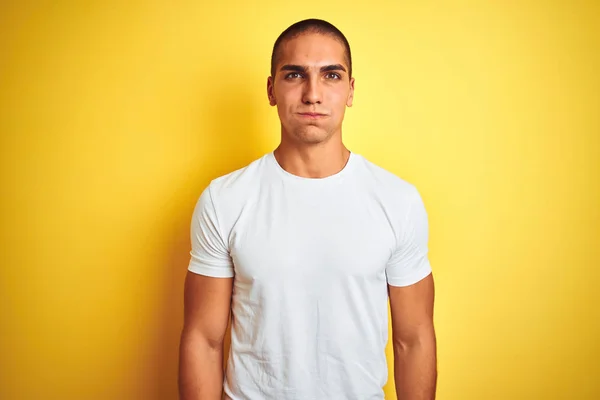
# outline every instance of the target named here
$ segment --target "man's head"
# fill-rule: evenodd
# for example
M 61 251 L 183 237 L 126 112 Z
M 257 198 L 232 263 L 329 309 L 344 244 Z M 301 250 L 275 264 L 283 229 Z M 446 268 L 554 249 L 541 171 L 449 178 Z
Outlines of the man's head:
M 286 29 L 277 39 L 274 46 L 271 61 L 271 75 L 268 79 L 267 88 L 270 104 L 277 107 L 282 126 L 282 133 L 285 139 L 315 144 L 325 142 L 334 135 L 341 134 L 341 128 L 346 106 L 352 106 L 354 86 L 354 80 L 352 76 L 350 47 L 344 35 L 335 27 L 326 21 L 311 19 L 298 22 Z
M 345 52 L 345 63 L 348 67 L 348 76 L 352 77 L 352 60 L 350 46 L 348 41 L 343 33 L 332 24 L 326 21 L 318 19 L 307 19 L 295 23 L 282 32 L 277 39 L 273 47 L 271 58 L 271 77 L 275 77 L 276 73 L 276 67 L 280 54 L 282 44 L 287 41 L 295 38 L 303 34 L 310 33 L 319 34 L 333 38 L 337 40 L 344 46 Z

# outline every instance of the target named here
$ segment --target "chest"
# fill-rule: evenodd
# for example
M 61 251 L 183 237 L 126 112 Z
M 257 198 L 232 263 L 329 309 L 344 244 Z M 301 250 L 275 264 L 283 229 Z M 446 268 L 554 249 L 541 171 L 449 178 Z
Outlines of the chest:
M 385 267 L 396 242 L 394 232 L 384 211 L 371 199 L 354 196 L 350 193 L 292 193 L 280 192 L 272 195 L 267 194 L 250 201 L 240 214 L 231 232 L 230 241 L 230 250 L 235 266 L 236 278 L 246 281 L 275 281 L 279 278 L 287 280 L 296 279 L 300 282 L 313 281 L 326 281 L 349 277 L 373 280 L 385 280 Z

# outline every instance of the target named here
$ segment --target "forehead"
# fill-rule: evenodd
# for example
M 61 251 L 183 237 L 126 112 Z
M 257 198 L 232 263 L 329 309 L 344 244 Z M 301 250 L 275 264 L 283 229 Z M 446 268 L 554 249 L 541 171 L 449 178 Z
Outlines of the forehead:
M 279 65 L 287 64 L 306 65 L 324 65 L 341 64 L 347 67 L 345 56 L 345 47 L 340 41 L 329 35 L 313 33 L 307 33 L 286 41 L 282 44 L 280 54 L 278 61 Z

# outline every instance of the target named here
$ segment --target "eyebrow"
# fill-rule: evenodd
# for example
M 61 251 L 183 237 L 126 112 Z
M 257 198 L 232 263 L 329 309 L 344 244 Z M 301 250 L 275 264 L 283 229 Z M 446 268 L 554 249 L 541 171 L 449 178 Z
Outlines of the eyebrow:
M 280 68 L 280 72 L 281 71 L 307 72 L 307 67 L 299 65 L 286 64 L 288 65 L 284 65 Z M 332 64 L 334 65 L 330 65 L 324 66 L 320 68 L 320 72 L 339 71 L 347 72 L 343 65 L 339 64 Z

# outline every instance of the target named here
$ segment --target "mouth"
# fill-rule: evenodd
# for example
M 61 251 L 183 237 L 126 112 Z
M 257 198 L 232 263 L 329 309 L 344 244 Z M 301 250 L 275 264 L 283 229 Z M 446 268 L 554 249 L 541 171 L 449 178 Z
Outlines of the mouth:
M 322 118 L 327 116 L 326 114 L 318 113 L 308 112 L 306 113 L 298 113 L 299 116 L 303 118 L 314 119 Z

